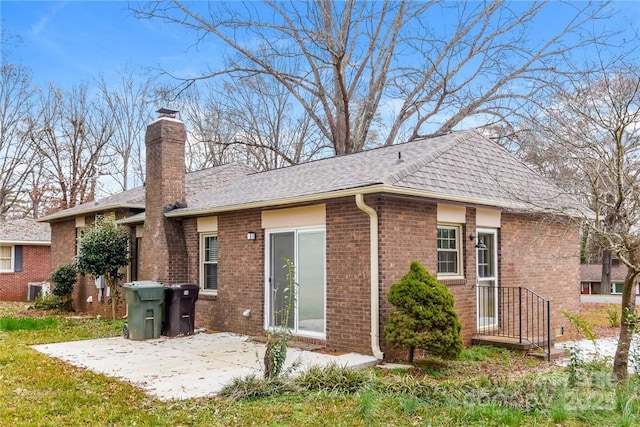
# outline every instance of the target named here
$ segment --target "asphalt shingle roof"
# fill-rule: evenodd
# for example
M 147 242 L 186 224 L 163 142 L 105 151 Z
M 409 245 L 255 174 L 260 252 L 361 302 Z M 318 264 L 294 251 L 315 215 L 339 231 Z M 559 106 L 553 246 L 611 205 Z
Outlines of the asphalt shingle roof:
M 145 190 L 143 186 L 136 188 L 105 197 L 94 201 L 89 202 L 43 217 L 41 221 L 47 221 L 64 218 L 94 212 L 98 212 L 120 208 L 145 209 Z M 185 177 L 185 189 L 188 200 L 190 195 L 196 194 L 206 188 L 215 187 L 240 176 L 255 172 L 255 169 L 243 164 L 237 163 L 232 163 L 226 165 L 204 169 L 199 171 L 188 173 Z
M 237 163 L 221 166 L 187 174 L 186 179 L 187 207 L 170 211 L 169 216 L 189 216 L 249 207 L 282 204 L 302 199 L 319 200 L 337 196 L 340 192 L 381 191 L 410 193 L 441 200 L 457 201 L 521 211 L 545 211 L 573 213 L 577 211 L 589 213 L 581 204 L 535 172 L 498 144 L 484 137 L 476 130 L 453 133 L 316 161 L 263 172 L 256 172 L 250 167 Z M 86 213 L 124 207 L 144 209 L 144 186 L 44 217 L 45 221 Z
M 50 225 L 45 223 L 39 223 L 31 219 L 16 219 L 14 220 L 0 220 L 0 243 L 5 242 L 29 242 L 50 243 L 51 239 Z
M 581 264 L 580 267 L 580 281 L 597 282 L 601 282 L 602 276 L 602 264 Z M 611 265 L 611 280 L 617 282 L 623 282 L 625 279 L 628 271 L 626 266 L 622 264 Z
M 284 201 L 297 198 L 316 195 L 320 198 L 342 190 L 355 190 L 370 186 L 383 185 L 389 189 L 402 189 L 420 191 L 426 196 L 448 200 L 467 200 L 481 204 L 518 210 L 545 210 L 566 211 L 570 209 L 583 209 L 580 204 L 518 160 L 503 148 L 475 131 L 466 131 L 365 151 L 354 154 L 335 157 L 274 170 L 247 175 L 220 186 L 203 191 L 187 199 L 188 207 L 172 211 L 170 215 L 184 215 L 235 208 L 245 205 Z

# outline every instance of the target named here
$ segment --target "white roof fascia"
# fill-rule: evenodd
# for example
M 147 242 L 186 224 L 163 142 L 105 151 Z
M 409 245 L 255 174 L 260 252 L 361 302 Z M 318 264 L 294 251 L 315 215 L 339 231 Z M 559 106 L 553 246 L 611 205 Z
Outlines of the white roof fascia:
M 348 189 L 295 197 L 256 202 L 213 208 L 205 208 L 196 210 L 184 211 L 178 210 L 165 213 L 165 217 L 175 217 L 198 216 L 216 213 L 251 209 L 318 201 L 358 195 L 359 194 L 383 193 L 420 197 L 437 200 L 457 202 L 474 205 L 478 205 L 508 209 L 521 209 L 521 205 L 513 203 L 496 202 L 488 200 L 427 191 L 393 186 L 382 184 Z
M 36 246 L 51 246 L 51 242 L 49 241 L 39 241 L 17 240 L 1 240 L 0 238 L 0 245 L 15 245 Z

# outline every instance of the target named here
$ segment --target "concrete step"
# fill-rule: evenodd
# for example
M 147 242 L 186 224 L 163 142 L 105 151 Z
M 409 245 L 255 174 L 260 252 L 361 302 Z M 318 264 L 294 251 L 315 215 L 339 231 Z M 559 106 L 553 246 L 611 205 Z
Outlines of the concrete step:
M 520 352 L 524 354 L 546 359 L 546 355 L 545 353 L 547 343 L 547 339 L 536 339 L 537 345 L 525 340 L 520 340 L 519 338 L 499 336 L 494 336 L 475 334 L 472 338 L 472 345 L 487 345 L 504 348 L 514 351 Z M 560 358 L 564 355 L 564 350 L 554 348 L 554 341 L 552 338 L 551 343 L 551 361 Z M 539 347 L 545 348 L 545 350 L 543 350 Z

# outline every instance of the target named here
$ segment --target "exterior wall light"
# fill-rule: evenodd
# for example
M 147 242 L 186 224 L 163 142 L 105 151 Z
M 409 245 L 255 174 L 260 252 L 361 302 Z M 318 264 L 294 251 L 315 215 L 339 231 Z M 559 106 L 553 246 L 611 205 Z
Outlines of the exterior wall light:
M 247 240 L 253 241 L 256 240 L 256 233 L 252 231 L 248 231 L 250 232 L 247 232 Z
M 479 238 L 476 243 L 475 247 L 479 249 L 486 249 L 487 247 L 483 240 L 484 239 Z M 472 241 L 476 240 L 476 236 L 477 237 L 473 232 L 469 235 L 469 240 Z

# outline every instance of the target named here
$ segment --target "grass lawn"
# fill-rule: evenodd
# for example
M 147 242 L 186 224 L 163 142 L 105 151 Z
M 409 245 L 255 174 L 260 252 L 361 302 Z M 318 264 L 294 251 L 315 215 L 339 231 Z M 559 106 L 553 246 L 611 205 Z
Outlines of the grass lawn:
M 608 370 L 600 363 L 575 365 L 571 369 L 550 367 L 544 362 L 499 350 L 483 347 L 466 350 L 460 360 L 451 362 L 428 358 L 421 360 L 412 371 L 389 371 L 371 368 L 354 374 L 347 374 L 341 370 L 311 373 L 296 381 L 291 381 L 275 395 L 265 392 L 260 397 L 249 399 L 220 398 L 165 402 L 151 398 L 128 384 L 74 367 L 36 352 L 29 346 L 37 344 L 115 336 L 120 334 L 123 322 L 85 318 L 68 319 L 63 316 L 29 312 L 30 321 L 24 320 L 24 305 L 0 303 L 0 318 L 9 326 L 4 330 L 0 320 L 0 426 L 194 426 L 261 425 L 284 426 L 292 425 L 361 426 L 413 425 L 430 426 L 640 426 L 639 379 L 634 377 L 624 384 L 616 386 L 609 381 Z M 241 383 L 245 386 L 269 389 L 270 384 Z

